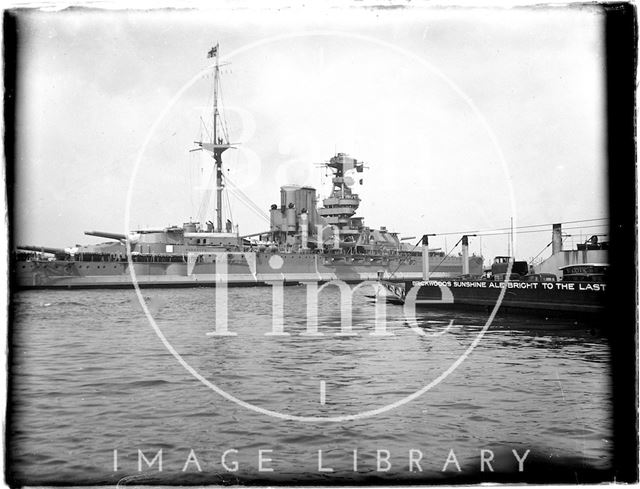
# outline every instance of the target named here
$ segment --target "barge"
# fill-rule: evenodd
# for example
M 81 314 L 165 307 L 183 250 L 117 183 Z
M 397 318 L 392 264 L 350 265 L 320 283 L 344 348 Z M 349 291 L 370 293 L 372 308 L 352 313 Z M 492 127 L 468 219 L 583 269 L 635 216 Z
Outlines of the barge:
M 423 280 L 398 283 L 379 281 L 392 300 L 413 307 L 447 310 L 475 309 L 490 312 L 499 304 L 498 313 L 536 314 L 546 317 L 564 317 L 573 319 L 598 318 L 605 308 L 606 300 L 608 263 L 578 261 L 557 267 L 558 275 L 549 272 L 548 266 L 538 267 L 538 272 L 524 262 L 519 262 L 511 257 L 496 257 L 491 273 L 482 277 L 466 275 L 460 278 L 448 279 L 438 279 L 429 275 L 428 270 L 423 276 Z M 601 257 L 603 250 L 606 254 L 607 246 L 580 247 L 581 255 L 571 255 L 561 250 L 553 254 L 547 262 L 562 263 L 557 255 L 587 257 L 586 251 L 597 251 Z M 559 225 L 555 225 L 554 236 L 558 233 Z

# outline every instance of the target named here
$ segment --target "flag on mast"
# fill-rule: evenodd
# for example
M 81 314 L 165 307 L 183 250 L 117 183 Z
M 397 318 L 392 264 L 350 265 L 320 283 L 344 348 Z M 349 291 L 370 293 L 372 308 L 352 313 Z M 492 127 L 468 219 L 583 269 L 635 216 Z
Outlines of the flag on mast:
M 207 56 L 207 58 L 212 58 L 216 56 L 217 56 L 218 46 L 217 44 L 216 46 L 212 47 L 208 53 Z

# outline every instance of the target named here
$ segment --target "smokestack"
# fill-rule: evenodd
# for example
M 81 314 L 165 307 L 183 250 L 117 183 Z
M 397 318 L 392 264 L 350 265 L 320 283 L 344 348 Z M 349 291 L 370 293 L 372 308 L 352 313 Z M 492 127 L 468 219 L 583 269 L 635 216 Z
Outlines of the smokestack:
M 428 235 L 424 234 L 422 238 L 422 277 L 424 281 L 429 280 L 429 272 L 430 274 L 429 265 L 429 252 L 428 239 Z
M 296 232 L 296 225 L 297 219 L 295 205 L 291 202 L 285 211 L 286 231 L 291 232 Z
M 308 230 L 307 213 L 301 213 L 300 218 L 301 241 L 301 246 L 303 250 L 308 249 Z
M 561 222 L 557 224 L 553 224 L 552 231 L 552 254 L 554 255 L 562 251 L 562 227 Z
M 469 268 L 468 245 L 468 237 L 469 236 L 465 235 L 462 238 L 462 271 L 463 275 L 468 275 L 469 273 Z

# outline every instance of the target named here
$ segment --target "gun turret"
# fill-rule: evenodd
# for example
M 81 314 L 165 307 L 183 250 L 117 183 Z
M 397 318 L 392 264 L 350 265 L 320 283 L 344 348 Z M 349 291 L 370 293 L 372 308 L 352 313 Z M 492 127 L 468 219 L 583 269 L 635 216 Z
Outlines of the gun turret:
M 27 246 L 17 246 L 18 251 L 28 251 L 44 253 L 56 255 L 54 256 L 58 257 L 64 257 L 69 253 L 65 249 L 49 247 Z
M 126 241 L 126 236 L 123 234 L 105 232 L 97 231 L 85 231 L 85 235 L 101 237 L 109 239 L 117 240 L 122 242 Z

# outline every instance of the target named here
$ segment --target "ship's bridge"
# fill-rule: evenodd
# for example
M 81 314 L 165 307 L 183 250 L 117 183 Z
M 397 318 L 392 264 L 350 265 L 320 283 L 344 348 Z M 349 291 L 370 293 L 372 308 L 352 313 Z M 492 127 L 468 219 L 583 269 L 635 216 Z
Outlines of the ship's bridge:
M 356 208 L 359 206 L 360 200 L 359 196 L 356 194 L 349 195 L 345 195 L 344 197 L 329 197 L 323 200 L 323 206 L 328 208 L 345 207 L 351 207 Z

